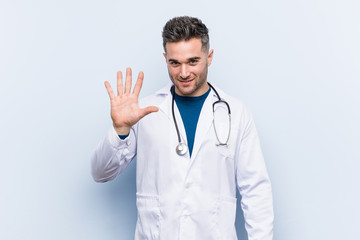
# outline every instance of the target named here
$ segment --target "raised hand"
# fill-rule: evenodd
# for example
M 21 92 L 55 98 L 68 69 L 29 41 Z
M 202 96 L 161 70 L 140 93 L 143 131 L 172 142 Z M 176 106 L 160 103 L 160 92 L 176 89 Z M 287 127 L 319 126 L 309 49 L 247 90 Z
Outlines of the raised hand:
M 131 127 L 147 114 L 158 111 L 158 108 L 155 106 L 151 106 L 141 109 L 138 105 L 138 97 L 141 90 L 144 76 L 143 72 L 139 73 L 137 80 L 132 93 L 131 94 L 132 78 L 132 73 L 131 68 L 127 68 L 126 73 L 125 89 L 123 91 L 123 81 L 122 72 L 120 71 L 117 72 L 117 97 L 114 93 L 108 81 L 105 81 L 105 86 L 109 95 L 111 103 L 111 116 L 113 123 L 114 128 L 118 135 L 125 135 L 129 134 Z

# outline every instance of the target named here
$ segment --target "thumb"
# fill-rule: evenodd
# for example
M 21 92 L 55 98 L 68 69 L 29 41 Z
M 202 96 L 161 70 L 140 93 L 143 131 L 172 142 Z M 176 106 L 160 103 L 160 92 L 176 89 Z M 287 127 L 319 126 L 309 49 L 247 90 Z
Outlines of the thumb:
M 140 112 L 141 118 L 153 112 L 157 112 L 159 110 L 158 107 L 154 106 L 151 106 L 141 109 L 141 114 Z

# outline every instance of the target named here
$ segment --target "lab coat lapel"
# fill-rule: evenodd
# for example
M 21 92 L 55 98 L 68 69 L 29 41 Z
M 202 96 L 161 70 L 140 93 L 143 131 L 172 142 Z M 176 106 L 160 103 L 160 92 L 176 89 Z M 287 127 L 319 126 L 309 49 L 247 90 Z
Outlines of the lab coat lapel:
M 176 138 L 177 136 L 176 130 L 173 117 L 172 114 L 172 95 L 170 92 L 171 84 L 170 84 L 158 92 L 158 94 L 166 94 L 165 99 L 159 106 L 160 111 L 164 112 L 164 113 L 168 118 L 169 120 L 173 122 L 173 126 L 174 126 L 171 130 L 169 128 L 169 131 L 175 131 Z M 174 111 L 176 119 L 177 124 L 179 129 L 180 135 L 182 142 L 187 144 L 186 132 L 184 126 L 180 113 L 177 106 L 175 102 L 174 103 Z
M 176 104 L 176 102 L 174 102 L 174 110 L 177 124 L 180 132 L 181 140 L 184 144 L 185 142 L 188 147 L 187 141 L 187 138 L 185 129 L 180 112 Z M 175 128 L 175 125 L 174 126 Z
M 206 137 L 207 134 L 213 123 L 213 114 L 212 105 L 214 101 L 214 92 L 211 90 L 203 105 L 199 118 L 196 129 L 195 138 L 195 140 L 192 154 L 191 159 L 195 159 L 197 155 L 202 143 Z

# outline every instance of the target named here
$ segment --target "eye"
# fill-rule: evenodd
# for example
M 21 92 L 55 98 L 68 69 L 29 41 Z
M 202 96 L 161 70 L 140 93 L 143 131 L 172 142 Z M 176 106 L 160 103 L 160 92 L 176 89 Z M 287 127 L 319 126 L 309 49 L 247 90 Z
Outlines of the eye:
M 179 65 L 179 63 L 178 62 L 174 62 L 172 61 L 171 60 L 170 65 L 175 67 Z
M 194 59 L 193 59 L 189 61 L 189 64 L 192 65 L 196 65 L 198 62 L 198 60 Z

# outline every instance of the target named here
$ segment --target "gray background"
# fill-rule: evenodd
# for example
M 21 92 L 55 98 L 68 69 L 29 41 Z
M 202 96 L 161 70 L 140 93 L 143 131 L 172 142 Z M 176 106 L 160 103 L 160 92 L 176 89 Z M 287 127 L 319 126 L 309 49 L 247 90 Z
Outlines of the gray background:
M 0 0 L 0 146 L 1 150 L 0 185 L 0 239 L 103 239 L 133 239 L 136 219 L 135 192 L 135 161 L 115 181 L 104 184 L 95 183 L 90 176 L 90 153 L 110 127 L 109 102 L 103 83 L 107 79 L 114 85 L 116 81 L 116 71 L 131 66 L 134 72 L 144 71 L 145 79 L 141 97 L 152 93 L 169 82 L 163 55 L 161 31 L 166 21 L 174 16 L 189 15 L 200 17 L 210 29 L 211 46 L 214 50 L 214 61 L 209 70 L 209 81 L 245 102 L 254 114 L 273 187 L 275 215 L 275 240 L 354 239 L 359 236 L 360 193 L 358 189 L 360 161 L 359 129 L 360 115 L 360 53 L 359 0 L 233 1 L 69 1 L 39 1 Z M 246 239 L 242 219 L 238 212 L 237 226 L 239 238 Z

